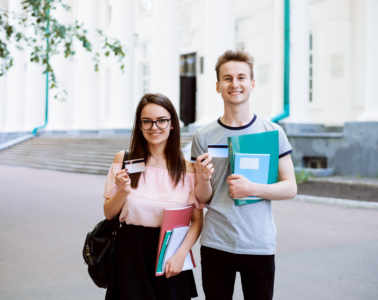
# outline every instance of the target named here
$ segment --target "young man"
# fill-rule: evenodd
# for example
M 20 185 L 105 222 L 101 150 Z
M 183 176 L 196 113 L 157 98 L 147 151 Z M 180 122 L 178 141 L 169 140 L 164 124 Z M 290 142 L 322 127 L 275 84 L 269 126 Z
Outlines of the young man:
M 281 127 L 269 121 L 263 120 L 251 112 L 249 99 L 255 85 L 253 77 L 253 61 L 248 53 L 240 51 L 226 51 L 218 60 L 215 70 L 217 75 L 216 90 L 222 96 L 224 104 L 224 114 L 217 120 L 197 132 L 193 139 L 192 146 L 192 157 L 196 158 L 195 164 L 197 177 L 195 191 L 196 195 L 201 202 L 207 204 L 207 212 L 201 238 L 201 258 L 203 287 L 207 300 L 232 299 L 236 272 L 240 272 L 244 299 L 263 300 L 269 300 L 273 298 L 275 264 L 274 257 L 276 249 L 276 230 L 271 211 L 271 200 L 277 200 L 293 198 L 297 191 L 294 169 L 290 154 L 292 150 L 290 143 Z M 260 184 L 252 182 L 239 175 L 231 174 L 228 159 L 216 157 L 212 158 L 207 152 L 208 144 L 227 144 L 227 137 L 232 136 L 277 130 L 279 134 L 279 179 L 277 183 L 271 184 Z M 250 205 L 235 206 L 232 198 L 239 198 L 251 195 L 267 199 Z

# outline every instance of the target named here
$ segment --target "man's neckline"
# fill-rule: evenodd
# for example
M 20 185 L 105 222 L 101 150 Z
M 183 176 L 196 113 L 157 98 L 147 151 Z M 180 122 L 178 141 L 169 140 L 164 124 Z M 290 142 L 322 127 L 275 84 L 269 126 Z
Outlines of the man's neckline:
M 234 127 L 226 125 L 227 124 L 222 123 L 221 118 L 220 116 L 217 121 L 218 121 L 218 124 L 227 129 L 232 130 L 241 130 L 246 128 L 252 125 L 255 121 L 257 117 L 254 113 L 252 120 L 245 125 L 241 126 Z

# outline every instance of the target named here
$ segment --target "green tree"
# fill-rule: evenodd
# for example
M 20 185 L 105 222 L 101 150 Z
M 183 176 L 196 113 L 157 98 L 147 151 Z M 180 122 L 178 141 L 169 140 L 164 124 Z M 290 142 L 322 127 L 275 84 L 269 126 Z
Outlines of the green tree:
M 43 72 L 48 74 L 49 80 L 49 88 L 59 90 L 58 83 L 53 67 L 51 64 L 51 58 L 57 55 L 63 55 L 68 58 L 76 54 L 77 47 L 82 47 L 92 56 L 94 64 L 94 70 L 98 72 L 101 61 L 105 58 L 115 57 L 118 61 L 121 70 L 124 70 L 125 47 L 119 40 L 106 36 L 99 28 L 95 31 L 93 40 L 88 39 L 88 32 L 83 23 L 76 20 L 69 24 L 64 24 L 57 19 L 54 14 L 58 9 L 71 10 L 70 6 L 64 3 L 64 0 L 21 0 L 22 12 L 20 13 L 4 10 L 0 10 L 0 76 L 4 76 L 14 63 L 14 57 L 10 49 L 10 45 L 14 45 L 17 49 L 26 51 L 28 53 L 30 62 L 43 65 Z M 57 93 L 54 97 L 58 97 Z

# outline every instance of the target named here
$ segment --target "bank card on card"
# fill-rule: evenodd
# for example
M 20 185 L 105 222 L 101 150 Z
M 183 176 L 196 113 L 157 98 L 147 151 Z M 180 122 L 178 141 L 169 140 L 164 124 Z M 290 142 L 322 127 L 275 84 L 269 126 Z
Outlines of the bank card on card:
M 209 153 L 211 157 L 228 158 L 228 145 L 220 145 L 210 144 L 212 145 L 208 145 L 208 153 Z M 191 157 L 191 162 L 196 162 L 196 157 Z
M 125 168 L 129 174 L 137 173 L 142 172 L 145 170 L 145 162 L 144 158 L 139 158 L 141 159 L 137 159 L 127 160 L 125 162 Z
M 208 153 L 209 153 L 211 157 L 228 158 L 228 145 L 208 145 Z

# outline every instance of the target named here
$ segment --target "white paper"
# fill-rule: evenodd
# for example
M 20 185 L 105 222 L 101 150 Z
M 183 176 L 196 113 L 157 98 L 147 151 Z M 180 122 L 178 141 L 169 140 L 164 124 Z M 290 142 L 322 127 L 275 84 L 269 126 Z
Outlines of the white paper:
M 257 170 L 259 169 L 259 158 L 253 158 L 245 157 L 241 157 L 240 160 L 240 169 L 244 169 Z
M 164 259 L 163 270 L 165 269 L 165 265 L 167 260 L 175 254 L 178 249 L 181 245 L 189 229 L 189 226 L 181 226 L 183 227 L 178 227 L 173 229 L 168 245 L 166 251 Z M 184 265 L 182 271 L 192 269 L 194 268 L 191 257 L 190 252 L 189 252 L 186 257 L 184 263 Z

